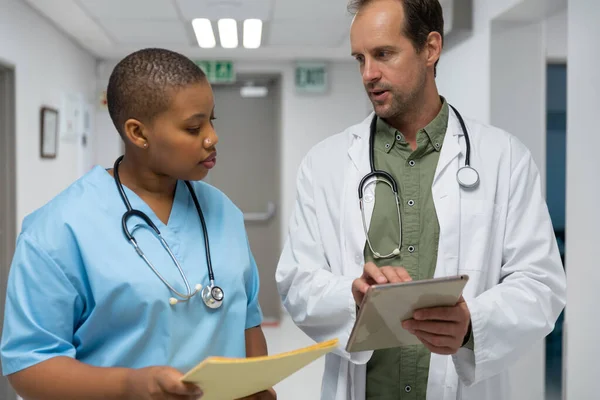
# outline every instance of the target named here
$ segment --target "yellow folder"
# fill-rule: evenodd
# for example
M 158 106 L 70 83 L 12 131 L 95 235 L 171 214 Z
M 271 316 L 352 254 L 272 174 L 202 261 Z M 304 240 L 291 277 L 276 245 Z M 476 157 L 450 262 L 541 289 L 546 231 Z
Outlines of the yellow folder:
M 202 389 L 204 394 L 201 400 L 233 400 L 242 398 L 268 389 L 322 356 L 332 351 L 338 345 L 338 339 L 335 339 L 292 351 L 275 355 L 249 358 L 239 358 L 209 357 L 183 376 L 182 381 L 196 384 Z

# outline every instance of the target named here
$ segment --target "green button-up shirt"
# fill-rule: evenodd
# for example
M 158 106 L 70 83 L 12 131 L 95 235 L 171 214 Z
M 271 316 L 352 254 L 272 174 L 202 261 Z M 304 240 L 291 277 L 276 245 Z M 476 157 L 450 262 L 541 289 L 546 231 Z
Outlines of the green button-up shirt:
M 431 189 L 449 119 L 449 108 L 447 102 L 442 98 L 443 103 L 440 112 L 433 121 L 417 133 L 417 148 L 413 151 L 401 133 L 381 119 L 378 119 L 374 150 L 376 168 L 390 173 L 397 181 L 401 207 L 402 225 L 402 240 L 400 256 L 390 259 L 375 259 L 368 245 L 365 246 L 365 260 L 373 262 L 379 266 L 403 266 L 414 280 L 429 279 L 434 276 L 437 259 L 439 236 L 440 230 Z M 430 352 L 425 346 L 420 345 L 375 351 L 367 366 L 366 398 L 381 400 L 425 400 L 429 370 Z M 375 190 L 375 205 L 369 229 L 369 238 L 374 250 L 381 254 L 389 254 L 397 246 L 399 229 L 393 193 L 385 183 L 378 183 Z

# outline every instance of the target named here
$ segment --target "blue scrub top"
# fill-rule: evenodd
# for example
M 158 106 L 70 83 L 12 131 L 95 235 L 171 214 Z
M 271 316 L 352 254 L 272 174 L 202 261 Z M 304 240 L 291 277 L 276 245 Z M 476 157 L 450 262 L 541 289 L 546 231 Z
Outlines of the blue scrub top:
M 25 218 L 9 275 L 1 352 L 3 374 L 8 375 L 57 356 L 69 356 L 92 366 L 137 368 L 167 364 L 185 373 L 208 356 L 245 357 L 245 329 L 260 325 L 263 316 L 258 302 L 259 282 L 257 267 L 250 250 L 241 212 L 222 192 L 201 181 L 193 184 L 207 224 L 215 282 L 225 293 L 221 309 L 208 309 L 199 293 L 189 301 L 170 306 L 168 299 L 174 295 L 139 256 L 122 231 L 121 218 L 126 209 L 119 195 L 113 178 L 102 167 L 96 167 L 43 207 Z M 153 221 L 171 248 L 188 278 L 191 287 L 209 284 L 203 233 L 194 203 L 184 183 L 178 182 L 172 210 L 167 226 L 161 222 L 150 208 L 130 189 L 125 190 L 133 208 L 145 212 Z M 166 280 L 181 293 L 187 293 L 179 271 L 152 231 L 136 216 L 128 224 L 143 251 Z

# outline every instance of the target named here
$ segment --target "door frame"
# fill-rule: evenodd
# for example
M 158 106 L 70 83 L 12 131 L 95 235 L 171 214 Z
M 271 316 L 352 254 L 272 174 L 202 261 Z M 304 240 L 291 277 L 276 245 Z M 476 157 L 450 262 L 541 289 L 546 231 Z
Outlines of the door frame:
M 5 217 L 0 221 L 2 234 L 0 240 L 0 332 L 3 328 L 6 290 L 6 286 L 11 259 L 15 249 L 17 221 L 16 215 L 17 211 L 16 202 L 16 115 L 15 104 L 16 100 L 15 87 L 15 70 L 14 66 L 0 62 L 0 96 L 5 97 L 1 103 L 5 106 L 0 108 L 0 173 L 3 174 L 2 179 L 6 181 L 6 186 L 0 189 L 0 212 Z M 11 400 L 17 400 L 16 394 L 5 377 L 0 376 L 0 398 Z
M 547 342 L 547 337 L 553 334 L 558 327 L 562 323 L 561 342 L 561 399 L 566 399 L 567 393 L 567 372 L 566 368 L 567 352 L 567 322 L 566 315 L 568 311 L 568 304 L 562 314 L 556 322 L 554 330 L 548 335 L 544 341 Z M 568 95 L 568 63 L 566 58 L 553 58 L 547 58 L 546 71 L 552 66 L 559 67 L 564 67 L 566 71 L 567 87 L 567 97 Z M 563 268 L 567 269 L 566 260 L 567 247 L 566 230 L 566 225 L 562 232 L 554 231 L 555 235 L 562 235 L 564 250 L 561 256 L 563 264 Z M 565 135 L 568 135 L 568 126 L 565 126 Z M 544 367 L 547 375 L 547 364 L 545 363 Z M 565 187 L 565 204 L 566 202 L 566 185 Z M 546 135 L 548 135 L 548 126 L 546 130 Z M 548 86 L 546 82 L 546 90 L 548 90 Z M 546 116 L 548 112 L 546 108 Z M 546 176 L 546 180 L 548 180 L 548 176 Z M 546 385 L 544 389 L 548 389 Z M 566 109 L 568 110 L 568 103 Z

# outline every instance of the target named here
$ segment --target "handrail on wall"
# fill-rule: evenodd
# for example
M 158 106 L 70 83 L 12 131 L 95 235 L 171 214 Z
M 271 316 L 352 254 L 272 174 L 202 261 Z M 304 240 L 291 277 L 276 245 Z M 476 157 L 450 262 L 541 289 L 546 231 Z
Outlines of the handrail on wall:
M 244 213 L 244 221 L 249 222 L 264 222 L 268 221 L 274 217 L 276 212 L 276 204 L 270 201 L 267 204 L 267 212 L 256 212 Z

